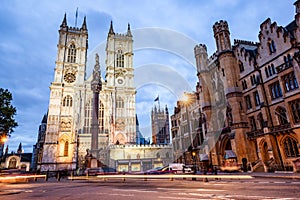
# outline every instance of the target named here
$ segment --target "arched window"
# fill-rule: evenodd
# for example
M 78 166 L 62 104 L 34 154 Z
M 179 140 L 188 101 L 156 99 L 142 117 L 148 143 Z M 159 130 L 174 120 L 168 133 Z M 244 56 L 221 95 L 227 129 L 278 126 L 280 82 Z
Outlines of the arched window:
M 298 157 L 299 155 L 299 151 L 297 146 L 297 142 L 294 138 L 288 137 L 284 140 L 284 147 L 285 153 L 287 157 Z
M 99 110 L 98 114 L 99 118 L 99 130 L 102 131 L 104 130 L 104 106 L 102 102 L 100 100 L 99 105 Z
M 292 91 L 298 88 L 299 87 L 298 84 L 297 80 L 293 71 L 288 74 L 283 76 L 282 79 L 284 83 L 284 88 L 286 92 Z
M 252 117 L 249 117 L 250 127 L 251 125 L 251 131 L 256 131 L 257 129 L 256 122 L 254 116 L 250 116 Z
M 68 53 L 67 62 L 74 63 L 76 62 L 76 51 L 75 44 L 72 43 L 69 47 L 68 49 Z
M 8 168 L 13 169 L 15 169 L 17 164 L 17 162 L 16 158 L 12 158 L 9 160 L 9 164 Z
M 84 124 L 84 128 L 83 133 L 90 133 L 90 129 L 92 117 L 92 110 L 91 101 L 92 101 L 91 98 L 85 106 L 85 112 L 84 117 L 85 115 Z
M 273 74 L 273 72 L 270 65 L 268 65 L 268 68 L 269 76 L 272 76 Z
M 122 98 L 120 96 L 119 98 L 118 96 L 117 100 L 116 104 L 117 103 L 116 107 L 119 108 L 124 108 L 124 102 Z
M 269 53 L 271 54 L 275 52 L 276 52 L 276 46 L 274 40 L 269 39 L 268 44 L 269 49 Z
M 271 64 L 272 75 L 275 74 L 276 74 L 275 68 L 274 64 Z
M 64 156 L 68 156 L 68 153 L 69 143 L 67 140 L 64 144 Z
M 156 158 L 160 158 L 160 156 L 159 151 L 156 155 Z
M 288 63 L 288 67 L 292 67 L 293 65 L 293 59 L 289 53 L 287 59 Z
M 265 72 L 267 79 L 269 76 L 269 74 L 268 69 L 269 68 L 265 67 Z
M 166 154 L 166 158 L 169 158 L 170 156 L 168 151 Z
M 240 61 L 239 60 L 239 65 L 240 73 L 244 71 L 244 67 L 242 62 Z
M 286 109 L 282 107 L 278 107 L 277 109 L 276 107 L 275 114 L 277 115 L 278 119 L 280 125 L 287 124 L 288 122 L 287 116 L 286 113 Z
M 283 57 L 284 61 L 285 67 L 288 68 L 288 58 L 285 56 Z
M 63 106 L 66 107 L 72 107 L 72 97 L 69 95 L 67 95 L 63 100 Z
M 264 127 L 264 120 L 262 114 L 263 113 L 259 113 L 257 116 L 257 121 L 259 122 L 260 128 L 261 129 L 265 128 Z
M 290 105 L 291 110 L 292 112 L 291 111 L 293 118 L 293 119 L 295 123 L 299 123 L 300 121 L 300 99 L 298 99 L 289 103 Z
M 124 56 L 122 50 L 119 49 L 117 52 L 116 61 L 116 67 L 122 67 L 123 69 L 124 65 Z

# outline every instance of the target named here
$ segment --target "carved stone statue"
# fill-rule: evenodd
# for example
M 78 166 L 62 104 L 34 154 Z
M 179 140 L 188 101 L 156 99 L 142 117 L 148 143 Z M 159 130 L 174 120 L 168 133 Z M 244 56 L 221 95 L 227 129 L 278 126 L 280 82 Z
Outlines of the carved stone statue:
M 100 81 L 100 67 L 99 60 L 99 56 L 96 52 L 95 60 L 96 62 L 94 66 L 93 73 L 93 82 L 96 81 Z

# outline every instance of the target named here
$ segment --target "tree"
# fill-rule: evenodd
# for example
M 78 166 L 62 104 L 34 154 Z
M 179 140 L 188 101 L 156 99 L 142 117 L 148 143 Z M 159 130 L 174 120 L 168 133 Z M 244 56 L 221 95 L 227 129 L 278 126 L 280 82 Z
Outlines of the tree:
M 0 88 L 0 138 L 10 136 L 13 131 L 15 131 L 13 129 L 18 125 L 14 118 L 14 117 L 16 114 L 16 108 L 11 105 L 12 98 L 12 94 L 6 89 Z

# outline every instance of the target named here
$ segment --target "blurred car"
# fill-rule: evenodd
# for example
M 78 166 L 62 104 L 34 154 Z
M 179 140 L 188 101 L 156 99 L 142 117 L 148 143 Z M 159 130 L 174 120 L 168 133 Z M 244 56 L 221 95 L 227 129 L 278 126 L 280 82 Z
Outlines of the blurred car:
M 159 172 L 163 167 L 156 167 L 151 169 L 150 169 L 145 172 L 147 174 L 158 174 Z
M 104 171 L 101 167 L 99 168 L 87 168 L 84 173 L 86 175 L 93 176 L 100 175 L 104 173 Z
M 146 174 L 164 174 L 173 173 L 177 173 L 177 171 L 175 170 L 171 170 L 173 169 L 168 166 L 163 166 L 165 167 L 157 167 L 146 171 Z

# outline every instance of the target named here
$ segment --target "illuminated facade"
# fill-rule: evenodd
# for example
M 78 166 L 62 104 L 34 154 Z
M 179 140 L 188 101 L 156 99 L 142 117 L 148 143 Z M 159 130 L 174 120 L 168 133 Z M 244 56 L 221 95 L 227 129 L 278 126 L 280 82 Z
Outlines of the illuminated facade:
M 45 139 L 43 143 L 41 160 L 37 160 L 37 168 L 43 171 L 65 169 L 76 169 L 79 163 L 83 163 L 88 149 L 91 150 L 91 133 L 93 93 L 91 88 L 92 76 L 86 78 L 86 69 L 88 42 L 88 32 L 86 24 L 86 18 L 84 18 L 81 28 L 67 26 L 66 14 L 59 30 L 58 50 L 54 75 L 54 80 L 51 84 L 50 89 L 50 98 Z M 106 53 L 106 70 L 105 81 L 101 76 L 102 88 L 99 97 L 98 124 L 99 125 L 98 142 L 98 160 L 103 163 L 109 160 L 107 153 L 107 149 L 109 145 L 132 144 L 136 144 L 136 124 L 135 97 L 136 91 L 134 86 L 132 42 L 133 42 L 129 24 L 126 34 L 121 34 L 115 33 L 111 23 L 107 38 Z M 99 64 L 99 57 L 95 56 L 95 65 Z
M 180 150 L 182 145 L 181 138 L 189 132 L 183 123 L 187 121 L 190 131 L 199 134 L 199 140 L 193 135 L 193 140 L 199 142 L 194 145 L 184 145 L 197 153 L 196 161 L 198 166 L 206 162 L 207 167 L 215 166 L 222 169 L 227 164 L 228 160 L 233 160 L 243 170 L 262 171 L 287 170 L 295 170 L 293 163 L 300 155 L 300 130 L 299 126 L 300 120 L 300 92 L 299 88 L 300 72 L 300 54 L 299 50 L 300 36 L 300 1 L 295 1 L 296 14 L 294 20 L 286 26 L 280 26 L 268 19 L 261 24 L 258 36 L 259 42 L 254 42 L 239 40 L 235 40 L 231 46 L 229 28 L 226 21 L 220 21 L 214 24 L 213 29 L 217 50 L 212 56 L 208 58 L 206 46 L 202 44 L 198 45 L 194 48 L 199 81 L 194 95 L 198 98 L 198 106 L 189 105 L 189 115 L 193 117 L 193 112 L 198 113 L 196 118 L 198 125 L 193 127 L 192 120 L 184 120 L 186 110 L 179 101 L 172 118 L 172 139 L 175 153 L 183 155 L 180 160 L 189 160 L 184 156 L 189 149 Z

